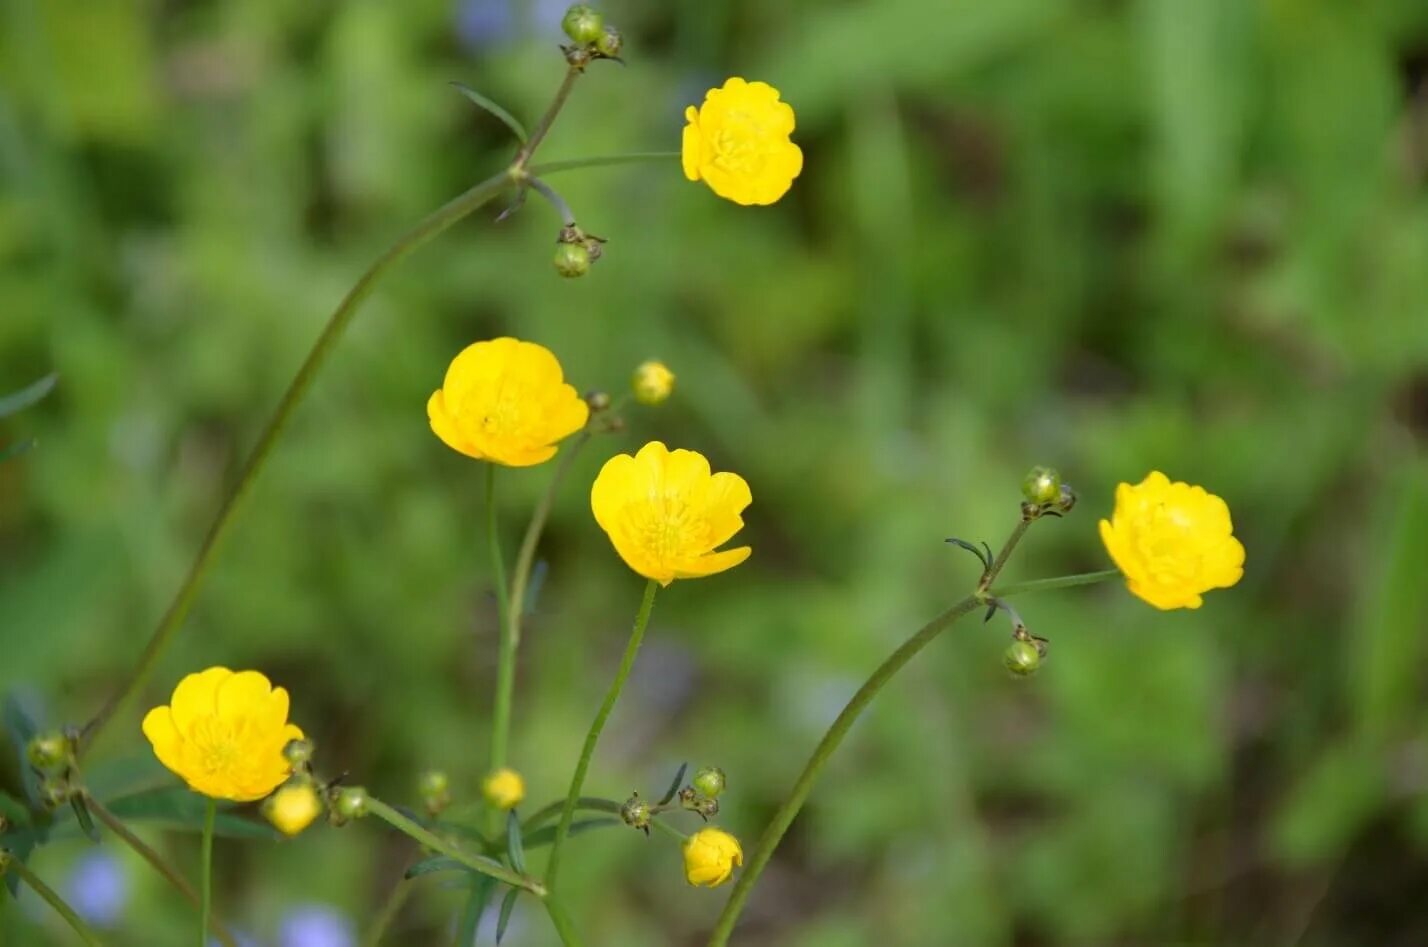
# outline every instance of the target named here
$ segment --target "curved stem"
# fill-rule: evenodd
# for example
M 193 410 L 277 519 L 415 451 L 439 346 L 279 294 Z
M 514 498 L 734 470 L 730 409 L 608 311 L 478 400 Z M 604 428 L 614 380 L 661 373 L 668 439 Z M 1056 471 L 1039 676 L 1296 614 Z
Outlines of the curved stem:
M 635 152 L 612 155 L 560 160 L 531 165 L 528 170 L 533 175 L 545 176 L 570 170 L 652 161 L 660 161 L 681 157 L 680 152 L 669 151 L 667 152 Z
M 538 177 L 531 176 L 528 180 L 528 184 L 550 203 L 561 216 L 565 226 L 572 227 L 576 225 L 576 219 L 572 209 L 562 196 Z
M 202 839 L 201 870 L 201 898 L 200 917 L 201 921 L 198 938 L 199 947 L 206 947 L 208 931 L 210 924 L 212 897 L 212 854 L 217 805 L 215 799 L 208 797 L 206 805 Z
M 576 81 L 583 72 L 582 67 L 570 66 L 550 105 L 531 133 L 528 140 L 523 144 L 513 163 L 514 169 L 524 170 L 531 157 L 549 131 L 568 98 Z
M 407 256 L 491 200 L 514 181 L 509 168 L 481 182 L 427 216 L 372 263 L 332 313 L 309 354 L 295 376 L 244 465 L 238 480 L 210 527 L 184 581 L 151 636 L 133 673 L 84 728 L 79 752 L 83 753 L 117 712 L 144 685 L 176 631 L 182 625 L 219 544 L 296 409 L 359 308 L 384 275 Z
M 978 586 L 978 593 L 986 593 L 1007 563 L 1011 555 L 1025 534 L 1033 520 L 1025 517 L 1018 523 L 998 554 L 981 579 Z
M 70 905 L 17 858 L 4 859 L 0 857 L 0 872 L 13 872 L 18 876 L 58 914 L 63 918 L 84 944 L 94 947 L 102 947 L 101 941 L 89 928 Z
M 413 882 L 405 879 L 399 879 L 389 892 L 362 941 L 364 947 L 379 947 L 381 941 L 411 895 Z
M 368 797 L 368 810 L 370 814 L 382 820 L 410 837 L 421 845 L 450 857 L 476 872 L 490 876 L 509 885 L 526 890 L 544 899 L 548 890 L 538 881 L 515 872 L 494 860 L 471 854 L 436 835 L 387 804 L 375 798 Z
M 493 772 L 505 766 L 508 740 L 511 705 L 514 690 L 515 644 L 509 619 L 512 608 L 508 593 L 503 554 L 501 549 L 496 512 L 495 491 L 496 465 L 488 462 L 485 495 L 487 535 L 490 561 L 497 597 L 500 633 L 497 680 L 493 717 L 490 756 L 490 767 Z
M 708 942 L 708 947 L 723 947 L 727 942 L 752 888 L 784 835 L 800 811 L 824 765 L 837 749 L 853 724 L 891 678 L 913 657 L 940 634 L 959 619 L 982 604 L 979 595 L 972 595 L 957 603 L 932 620 L 904 643 L 878 667 L 839 714 L 813 752 L 788 797 L 774 815 L 734 887 Z
M 166 862 L 162 856 L 134 833 L 115 815 L 91 795 L 85 793 L 85 801 L 90 811 L 120 839 L 132 849 L 163 877 L 188 901 L 196 908 L 201 910 L 200 896 L 191 883 Z M 225 947 L 237 947 L 237 941 L 216 916 L 210 916 L 208 930 Z
M 647 583 L 631 634 L 615 677 L 587 734 L 562 811 L 561 817 L 552 847 L 545 878 L 546 886 L 554 891 L 564 841 L 567 837 L 588 769 L 601 733 L 631 671 L 647 626 L 659 584 L 651 578 Z
M 1045 579 L 1024 581 L 990 590 L 991 595 L 1000 598 L 1027 593 L 1094 584 L 1118 578 L 1121 574 L 1118 568 Z
M 525 819 L 522 824 L 523 832 L 528 833 L 553 817 L 560 815 L 564 810 L 567 800 L 561 799 L 549 804 Z M 576 799 L 575 810 L 604 812 L 619 815 L 621 806 L 617 801 L 596 797 L 587 797 L 581 796 Z

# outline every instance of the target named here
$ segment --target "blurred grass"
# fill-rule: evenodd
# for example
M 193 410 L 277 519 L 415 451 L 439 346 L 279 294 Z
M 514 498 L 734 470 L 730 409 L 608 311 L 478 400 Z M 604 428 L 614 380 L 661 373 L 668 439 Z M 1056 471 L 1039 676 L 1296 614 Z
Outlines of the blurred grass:
M 1226 496 L 1250 555 L 1245 581 L 1193 613 L 1159 614 L 1111 586 L 1027 599 L 1024 616 L 1053 643 L 1048 666 L 1026 686 L 1005 679 L 1000 627 L 960 626 L 901 677 L 852 737 L 764 879 L 741 944 L 1423 943 L 1428 722 L 1423 710 L 1428 552 L 1428 10 L 1414 0 L 1348 6 L 1328 0 L 1043 0 L 608 4 L 627 36 L 629 67 L 592 69 L 542 154 L 548 158 L 675 147 L 683 107 L 730 73 L 771 80 L 797 108 L 806 172 L 776 209 L 737 209 L 661 165 L 570 174 L 554 181 L 610 252 L 588 279 L 562 283 L 548 264 L 557 219 L 536 202 L 500 226 L 483 217 L 421 251 L 369 303 L 280 447 L 146 699 L 159 699 L 182 673 L 212 663 L 261 667 L 287 687 L 325 762 L 389 797 L 411 799 L 417 769 L 440 764 L 471 798 L 483 766 L 497 632 L 482 551 L 478 470 L 429 435 L 421 405 L 460 345 L 506 331 L 552 346 L 578 386 L 620 389 L 636 361 L 659 354 L 680 374 L 679 397 L 582 456 L 543 546 L 550 574 L 522 654 L 513 756 L 539 802 L 560 795 L 640 594 L 590 519 L 584 489 L 607 454 L 655 437 L 700 449 L 753 484 L 750 563 L 723 577 L 678 585 L 658 603 L 650 643 L 592 769 L 592 792 L 659 791 L 680 759 L 722 764 L 732 781 L 721 822 L 751 844 L 830 717 L 887 650 L 975 579 L 972 559 L 941 544 L 947 534 L 998 541 L 1012 523 L 1020 474 L 1034 463 L 1055 463 L 1083 496 L 1072 518 L 1037 528 L 1012 570 L 1021 577 L 1104 566 L 1094 527 L 1116 484 L 1157 468 Z M 559 81 L 549 5 L 486 0 L 336 3 L 0 0 L 0 391 L 58 370 L 60 388 L 0 431 L 39 445 L 0 474 L 0 689 L 21 691 L 50 724 L 83 720 L 119 680 L 173 592 L 236 468 L 325 317 L 363 265 L 417 217 L 507 160 L 506 131 L 444 85 L 462 80 L 529 119 Z M 221 906 L 265 944 L 295 903 L 329 901 L 364 922 L 410 853 L 364 825 L 284 844 L 220 843 Z M 565 877 L 592 944 L 698 944 L 723 898 L 684 885 L 675 849 L 628 833 L 577 838 Z M 134 864 L 135 901 L 115 944 L 186 944 L 186 909 Z M 425 883 L 400 922 L 405 943 L 440 943 L 458 897 Z M 48 918 L 0 904 L 4 943 L 65 943 Z M 549 472 L 503 476 L 508 548 Z M 105 736 L 95 766 L 146 754 L 133 718 Z M 549 944 L 544 918 L 519 909 L 508 943 Z M 39 870 L 60 875 L 83 842 L 43 852 Z M 478 15 L 512 14 L 507 34 L 472 37 Z M 193 867 L 194 840 L 163 836 L 181 865 Z

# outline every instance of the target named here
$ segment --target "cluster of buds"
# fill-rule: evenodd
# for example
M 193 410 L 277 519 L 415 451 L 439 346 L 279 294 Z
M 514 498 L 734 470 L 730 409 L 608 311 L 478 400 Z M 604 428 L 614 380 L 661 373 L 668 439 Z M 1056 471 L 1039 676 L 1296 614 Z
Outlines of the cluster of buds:
M 1025 520 L 1030 521 L 1044 515 L 1061 516 L 1071 511 L 1077 500 L 1076 492 L 1068 485 L 1062 482 L 1059 473 L 1053 468 L 1039 466 L 1033 468 L 1024 479 L 1021 489 L 1025 500 L 1022 505 L 1022 515 Z
M 74 781 L 78 735 L 74 730 L 56 731 L 39 733 L 29 741 L 26 747 L 27 760 L 39 779 L 39 791 L 41 800 L 47 808 L 54 809 L 70 801 L 75 792 Z
M 610 59 L 618 61 L 623 45 L 623 37 L 615 27 L 606 24 L 603 15 L 586 4 L 575 4 L 568 8 L 562 20 L 562 28 L 572 44 L 561 46 L 567 61 L 573 68 L 582 69 L 595 59 Z
M 621 807 L 620 814 L 626 825 L 649 834 L 649 828 L 654 818 L 661 813 L 676 808 L 697 813 L 706 822 L 719 812 L 719 796 L 726 788 L 726 778 L 723 770 L 718 767 L 703 767 L 697 771 L 691 781 L 675 793 L 673 785 L 668 795 L 659 804 L 652 804 L 642 799 L 637 791 L 632 793 Z M 680 776 L 685 772 L 681 766 Z M 678 775 L 675 782 L 676 787 L 679 781 Z
M 562 228 L 557 238 L 557 247 L 553 262 L 558 273 L 565 278 L 578 278 L 588 273 L 590 266 L 601 258 L 605 239 L 585 233 L 581 228 L 572 223 Z

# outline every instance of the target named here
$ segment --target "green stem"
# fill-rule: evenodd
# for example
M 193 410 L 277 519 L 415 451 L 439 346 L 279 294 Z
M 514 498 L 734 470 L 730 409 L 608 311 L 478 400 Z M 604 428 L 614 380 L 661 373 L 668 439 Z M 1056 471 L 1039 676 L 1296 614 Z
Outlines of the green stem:
M 647 583 L 631 634 L 615 677 L 588 732 L 570 785 L 552 846 L 545 879 L 547 887 L 554 890 L 564 841 L 568 834 L 588 769 L 601 733 L 631 671 L 647 626 L 659 584 L 651 578 Z
M 201 869 L 201 898 L 200 915 L 201 921 L 198 939 L 199 947 L 206 947 L 211 915 L 212 895 L 212 855 L 217 806 L 216 800 L 210 797 L 206 801 L 202 840 Z
M 753 887 L 782 838 L 800 811 L 823 767 L 837 749 L 853 724 L 891 678 L 923 648 L 959 619 L 982 604 L 980 596 L 974 594 L 957 603 L 932 620 L 905 642 L 877 668 L 839 714 L 813 752 L 788 797 L 776 812 L 736 883 L 708 942 L 708 947 L 722 947 L 727 943 L 736 922 Z
M 1118 578 L 1121 574 L 1118 568 L 1093 572 L 1036 580 L 1032 580 L 1014 583 L 991 590 L 990 594 L 995 597 L 1004 598 L 1029 592 L 1036 592 L 1094 584 Z
M 531 157 L 549 131 L 559 113 L 564 106 L 577 80 L 583 73 L 583 68 L 571 66 L 568 70 L 550 105 L 531 133 L 526 143 L 522 145 L 513 163 L 513 168 L 523 172 Z
M 134 697 L 150 676 L 165 649 L 185 619 L 217 549 L 292 416 L 364 300 L 370 295 L 383 276 L 407 256 L 488 202 L 515 181 L 508 168 L 478 184 L 427 216 L 372 263 L 335 309 L 283 397 L 245 463 L 238 480 L 209 529 L 183 583 L 149 639 L 133 673 L 84 728 L 81 751 L 87 749 L 122 706 Z
M 494 860 L 471 854 L 443 839 L 380 800 L 368 797 L 368 811 L 425 847 L 448 856 L 477 872 L 490 876 L 509 885 L 526 890 L 543 899 L 547 893 L 546 887 L 538 881 L 515 872 Z
M 496 590 L 500 633 L 496 690 L 493 716 L 490 755 L 490 768 L 493 772 L 505 766 L 514 686 L 515 658 L 515 643 L 509 618 L 512 608 L 510 601 L 496 515 L 495 484 L 497 465 L 488 462 L 485 494 L 486 508 L 486 524 L 490 562 Z
M 637 152 L 553 161 L 530 166 L 529 173 L 539 177 L 571 170 L 624 164 L 649 161 L 661 161 L 680 157 L 680 152 L 669 151 L 667 152 Z
M 80 938 L 83 943 L 92 947 L 102 947 L 100 940 L 88 927 L 73 908 L 17 858 L 7 857 L 0 852 L 0 873 L 13 872 L 17 875 L 61 916 Z
M 1018 523 L 993 562 L 981 579 L 978 586 L 978 593 L 986 593 L 1007 563 L 1011 555 L 1025 534 L 1033 519 L 1024 518 Z
M 602 812 L 622 817 L 622 804 L 618 801 L 594 797 L 579 797 L 576 804 L 576 810 Z M 522 834 L 528 834 L 531 830 L 563 810 L 565 800 L 558 800 L 539 810 L 523 822 Z M 650 819 L 652 825 L 682 842 L 690 837 L 658 817 Z
M 91 795 L 85 793 L 85 801 L 90 811 L 120 839 L 132 849 L 163 877 L 188 901 L 197 909 L 201 909 L 200 896 L 190 882 L 169 865 L 159 853 L 135 834 L 115 815 Z M 216 916 L 211 915 L 208 930 L 225 947 L 237 947 L 237 942 Z
M 548 913 L 564 947 L 581 947 L 582 942 L 570 916 L 559 901 L 550 894 L 543 899 Z

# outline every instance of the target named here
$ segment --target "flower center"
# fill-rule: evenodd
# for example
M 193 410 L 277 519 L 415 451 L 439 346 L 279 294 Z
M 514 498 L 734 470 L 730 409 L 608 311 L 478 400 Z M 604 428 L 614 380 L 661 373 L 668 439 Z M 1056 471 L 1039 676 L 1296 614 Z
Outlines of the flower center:
M 705 551 L 701 543 L 707 531 L 707 525 L 698 517 L 683 497 L 671 495 L 653 497 L 651 503 L 637 502 L 626 508 L 632 520 L 632 530 L 642 548 L 657 561 L 666 562 Z
M 746 112 L 734 111 L 729 113 L 713 137 L 714 163 L 725 170 L 735 174 L 750 175 L 757 174 L 764 167 L 765 155 L 760 145 L 764 138 L 762 124 Z
M 1179 584 L 1193 579 L 1201 572 L 1202 552 L 1194 534 L 1192 521 L 1184 509 L 1160 503 L 1143 515 L 1136 524 L 1134 535 L 1134 546 L 1154 581 L 1159 584 Z
M 236 724 L 214 717 L 197 720 L 194 724 L 191 740 L 197 751 L 197 761 L 201 769 L 210 774 L 229 773 L 244 757 L 242 734 L 243 726 L 241 720 Z

